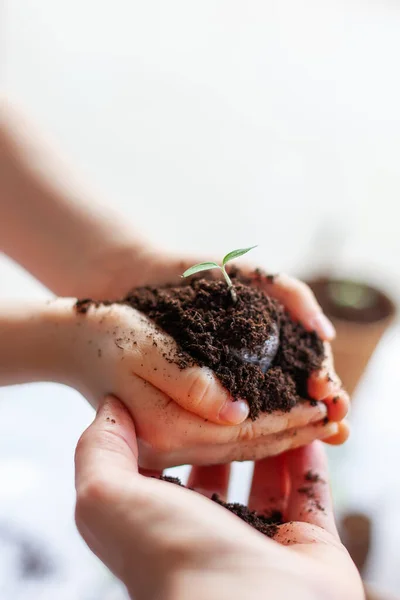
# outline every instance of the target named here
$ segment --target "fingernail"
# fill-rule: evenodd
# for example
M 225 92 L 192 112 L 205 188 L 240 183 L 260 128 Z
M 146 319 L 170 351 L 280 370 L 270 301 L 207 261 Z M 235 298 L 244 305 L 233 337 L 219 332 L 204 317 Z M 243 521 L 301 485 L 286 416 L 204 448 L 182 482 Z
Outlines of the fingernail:
M 324 418 L 327 414 L 327 408 L 325 404 L 321 402 L 319 402 L 316 408 L 318 412 L 315 413 L 312 418 L 310 422 L 312 423 L 321 421 L 321 418 Z
M 339 424 L 335 422 L 330 422 L 325 425 L 325 429 L 321 435 L 319 439 L 323 439 L 327 437 L 330 437 L 338 433 L 339 429 Z
M 322 313 L 320 313 L 312 319 L 309 323 L 310 328 L 316 331 L 319 336 L 325 340 L 331 340 L 335 338 L 336 332 L 334 327 L 331 321 Z
M 220 420 L 225 422 L 229 424 L 236 425 L 241 423 L 248 417 L 249 411 L 249 407 L 247 402 L 243 399 L 239 399 L 235 401 L 228 399 L 223 406 L 219 414 Z

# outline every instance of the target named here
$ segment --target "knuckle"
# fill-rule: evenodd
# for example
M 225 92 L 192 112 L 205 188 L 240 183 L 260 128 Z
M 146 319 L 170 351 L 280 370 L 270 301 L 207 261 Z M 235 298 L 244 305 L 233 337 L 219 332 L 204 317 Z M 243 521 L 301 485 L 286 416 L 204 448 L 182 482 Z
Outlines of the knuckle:
M 252 442 L 257 436 L 257 428 L 256 423 L 250 420 L 246 420 L 241 426 L 238 432 L 237 437 L 237 441 L 242 442 Z
M 87 528 L 92 523 L 97 521 L 99 516 L 103 514 L 105 507 L 114 505 L 118 498 L 114 492 L 113 488 L 104 476 L 95 475 L 90 477 L 77 488 L 75 512 L 75 521 L 78 529 L 83 536 Z
M 114 501 L 116 493 L 112 480 L 106 473 L 97 468 L 93 468 L 93 471 L 88 473 L 83 481 L 80 481 L 76 491 L 76 505 L 77 515 L 85 517 L 98 507 Z M 104 450 L 118 453 L 121 449 L 121 440 L 118 436 L 111 432 L 103 432 L 95 439 L 86 432 L 81 437 L 78 442 L 75 453 L 75 463 L 85 462 L 85 456 L 88 450 L 90 451 L 93 447 Z
M 211 395 L 213 387 L 213 383 L 212 378 L 199 369 L 195 369 L 192 373 L 188 383 L 187 394 L 187 404 L 191 409 L 195 409 L 207 403 Z
M 80 485 L 77 491 L 77 511 L 84 515 L 91 511 L 96 507 L 105 503 L 105 501 L 110 497 L 110 488 L 106 479 L 102 476 L 93 476 L 88 478 L 84 483 Z

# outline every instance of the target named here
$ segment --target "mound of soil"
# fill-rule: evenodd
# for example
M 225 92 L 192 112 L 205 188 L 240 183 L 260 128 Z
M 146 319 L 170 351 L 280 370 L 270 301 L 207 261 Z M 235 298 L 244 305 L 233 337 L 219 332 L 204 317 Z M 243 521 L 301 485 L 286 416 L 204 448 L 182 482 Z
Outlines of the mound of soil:
M 144 287 L 134 290 L 122 302 L 144 313 L 177 342 L 178 351 L 169 353 L 166 358 L 183 369 L 192 365 L 206 366 L 213 370 L 219 380 L 235 399 L 242 398 L 249 402 L 251 419 L 255 419 L 261 412 L 270 413 L 278 410 L 287 412 L 302 399 L 309 399 L 307 391 L 307 381 L 311 373 L 320 367 L 324 356 L 323 344 L 314 332 L 306 331 L 302 325 L 293 321 L 280 303 L 241 277 L 240 272 L 233 272 L 232 276 L 238 300 L 234 303 L 224 281 L 195 278 L 190 279 L 180 286 Z M 87 310 L 87 301 L 81 301 L 81 309 Z

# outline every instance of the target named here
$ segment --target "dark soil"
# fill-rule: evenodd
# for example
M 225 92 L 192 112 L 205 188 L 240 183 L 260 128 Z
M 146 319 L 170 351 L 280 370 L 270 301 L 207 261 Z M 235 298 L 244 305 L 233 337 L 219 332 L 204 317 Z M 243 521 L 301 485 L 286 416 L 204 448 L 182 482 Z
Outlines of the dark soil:
M 267 515 L 253 511 L 252 511 L 247 507 L 239 503 L 226 503 L 217 494 L 213 494 L 211 499 L 228 510 L 233 513 L 245 522 L 260 532 L 267 536 L 272 538 L 276 533 L 280 524 L 282 524 L 282 513 L 275 511 Z M 184 487 L 178 477 L 161 476 L 159 479 Z
M 306 472 L 305 476 L 305 480 L 309 482 L 314 483 L 322 481 L 322 480 L 318 473 L 314 473 L 314 472 L 310 470 Z
M 264 515 L 255 511 L 251 511 L 248 507 L 239 503 L 227 503 L 220 499 L 217 494 L 213 494 L 212 500 L 224 507 L 236 515 L 245 522 L 260 532 L 269 537 L 274 537 L 280 524 L 282 524 L 282 514 L 276 510 L 268 515 Z
M 302 325 L 293 321 L 281 304 L 241 277 L 238 271 L 231 273 L 237 295 L 237 301 L 235 305 L 224 281 L 193 278 L 178 287 L 167 286 L 162 288 L 146 287 L 136 289 L 122 301 L 144 313 L 177 341 L 178 352 L 167 354 L 166 358 L 183 369 L 196 364 L 210 368 L 235 399 L 242 398 L 249 402 L 251 419 L 255 419 L 260 412 L 289 411 L 301 399 L 309 399 L 307 391 L 307 381 L 311 373 L 319 368 L 324 357 L 323 344 L 314 332 L 307 332 Z M 77 311 L 86 312 L 91 302 L 85 299 L 77 305 Z
M 160 479 L 167 482 L 176 484 L 177 485 L 184 487 L 179 478 L 163 475 L 158 478 Z
M 319 511 L 325 511 L 325 508 L 321 505 L 316 496 L 314 489 L 312 485 L 306 485 L 297 489 L 298 493 L 305 495 L 310 502 L 310 505 L 307 512 L 313 512 L 315 509 Z
M 388 317 L 395 314 L 395 308 L 393 302 L 382 292 L 377 289 L 362 283 L 343 280 L 336 280 L 322 277 L 308 282 L 324 312 L 329 317 L 357 323 L 372 323 Z M 347 301 L 353 300 L 353 305 Z

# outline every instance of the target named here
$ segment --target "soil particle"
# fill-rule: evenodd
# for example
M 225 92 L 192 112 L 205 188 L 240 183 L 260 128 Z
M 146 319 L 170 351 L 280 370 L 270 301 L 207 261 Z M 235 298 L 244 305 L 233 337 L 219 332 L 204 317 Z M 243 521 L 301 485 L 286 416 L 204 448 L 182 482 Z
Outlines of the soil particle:
M 314 483 L 322 481 L 318 473 L 316 473 L 311 470 L 310 470 L 308 471 L 307 471 L 304 477 L 305 481 Z

